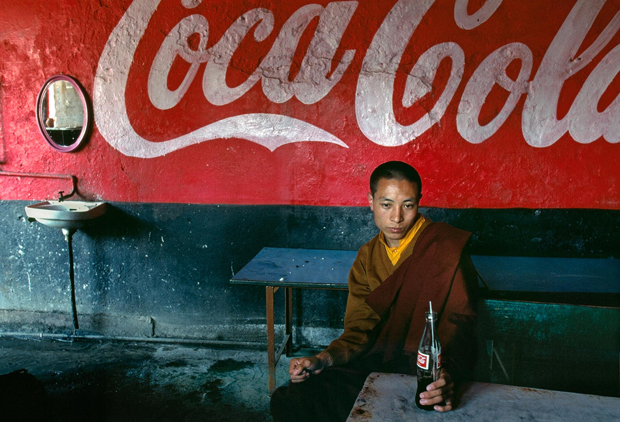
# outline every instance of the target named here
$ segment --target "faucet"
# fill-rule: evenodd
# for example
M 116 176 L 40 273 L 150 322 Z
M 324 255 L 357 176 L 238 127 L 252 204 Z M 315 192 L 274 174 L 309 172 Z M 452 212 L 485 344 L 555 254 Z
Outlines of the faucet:
M 58 202 L 62 202 L 66 199 L 74 195 L 77 191 L 77 179 L 75 176 L 71 175 L 73 189 L 72 190 L 68 195 L 64 195 L 64 191 L 59 191 L 58 193 L 59 195 Z
M 58 193 L 59 195 L 58 202 L 62 202 L 66 199 L 74 195 L 75 192 L 74 191 L 67 195 L 64 195 L 64 191 L 59 191 Z

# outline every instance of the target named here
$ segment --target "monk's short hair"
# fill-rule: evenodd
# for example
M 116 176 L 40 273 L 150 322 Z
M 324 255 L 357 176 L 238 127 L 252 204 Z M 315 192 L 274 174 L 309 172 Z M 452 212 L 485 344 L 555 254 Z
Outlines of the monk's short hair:
M 405 180 L 415 184 L 418 188 L 418 197 L 422 191 L 422 182 L 418 171 L 413 167 L 405 162 L 397 161 L 389 161 L 378 166 L 372 173 L 370 179 L 370 190 L 373 197 L 377 190 L 380 179 Z

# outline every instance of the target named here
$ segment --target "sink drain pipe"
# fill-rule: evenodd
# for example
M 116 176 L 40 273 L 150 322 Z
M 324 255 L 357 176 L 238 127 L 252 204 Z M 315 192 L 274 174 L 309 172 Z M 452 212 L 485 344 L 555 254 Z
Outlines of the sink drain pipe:
M 68 244 L 69 260 L 69 267 L 70 285 L 71 291 L 72 313 L 74 329 L 74 336 L 79 328 L 77 310 L 76 304 L 75 285 L 74 262 L 73 256 L 72 243 L 72 237 L 76 230 L 74 229 L 64 229 L 63 227 L 62 231 Z

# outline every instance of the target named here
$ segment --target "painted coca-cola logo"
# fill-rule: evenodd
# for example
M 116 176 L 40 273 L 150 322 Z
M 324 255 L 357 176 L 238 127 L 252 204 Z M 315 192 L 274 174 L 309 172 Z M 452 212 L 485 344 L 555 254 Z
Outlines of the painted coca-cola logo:
M 341 47 L 343 33 L 355 22 L 356 10 L 364 6 L 356 1 L 331 2 L 326 5 L 308 4 L 300 7 L 286 19 L 266 54 L 244 81 L 232 87 L 226 80 L 233 56 L 245 53 L 241 49 L 274 35 L 275 11 L 259 7 L 242 12 L 217 41 L 210 39 L 210 24 L 218 18 L 193 12 L 201 0 L 182 0 L 187 14 L 168 32 L 150 64 L 147 89 L 150 102 L 158 110 L 171 110 L 188 95 L 189 87 L 201 78 L 203 100 L 213 106 L 222 107 L 232 104 L 260 85 L 265 103 L 281 104 L 292 102 L 297 111 L 316 106 L 341 84 L 343 75 L 351 72 L 354 59 L 361 61 L 350 102 L 358 129 L 370 142 L 388 147 L 410 144 L 445 119 L 455 119 L 458 134 L 469 143 L 478 144 L 488 140 L 498 131 L 521 101 L 521 131 L 526 143 L 534 147 L 549 147 L 568 132 L 575 142 L 586 144 L 601 138 L 612 144 L 620 141 L 620 100 L 616 97 L 601 110 L 600 102 L 620 69 L 620 45 L 610 50 L 608 45 L 620 27 L 620 17 L 616 14 L 593 39 L 589 32 L 606 2 L 598 0 L 578 0 L 548 46 L 535 73 L 533 52 L 527 44 L 518 40 L 507 42 L 476 63 L 471 62 L 457 38 L 426 47 L 408 71 L 404 88 L 396 98 L 395 81 L 406 50 L 420 35 L 415 32 L 435 2 L 431 0 L 399 0 L 391 7 L 364 50 Z M 161 156 L 191 145 L 214 139 L 239 138 L 254 142 L 273 150 L 287 143 L 310 141 L 326 142 L 347 148 L 341 134 L 290 113 L 243 112 L 212 122 L 182 135 L 154 142 L 138 134 L 132 126 L 126 101 L 126 89 L 135 54 L 155 14 L 166 12 L 158 9 L 160 0 L 134 0 L 110 35 L 99 62 L 94 87 L 94 107 L 97 126 L 106 141 L 125 155 L 144 158 Z M 455 0 L 452 16 L 457 27 L 473 32 L 492 19 L 502 5 L 502 0 L 489 0 L 473 14 L 468 13 L 468 0 Z M 558 105 L 565 80 L 587 68 L 590 72 L 562 118 L 558 118 Z M 404 122 L 396 110 L 410 107 L 431 92 L 436 97 L 433 106 L 414 121 Z M 490 92 L 499 86 L 508 93 L 503 102 L 497 104 L 493 118 L 481 124 L 481 111 L 489 105 Z M 312 24 L 314 31 L 294 78 L 289 78 L 299 40 Z M 175 61 L 181 59 L 187 69 L 179 85 L 171 90 L 168 80 Z M 445 83 L 440 92 L 434 92 L 433 84 L 441 65 L 448 66 Z M 458 114 L 448 116 L 445 109 L 458 102 Z M 466 67 L 476 66 L 466 81 L 464 77 Z M 197 36 L 200 40 L 190 49 L 190 39 Z M 465 87 L 459 99 L 454 96 L 459 87 Z M 519 71 L 508 71 L 516 62 Z M 598 56 L 607 47 L 604 57 Z

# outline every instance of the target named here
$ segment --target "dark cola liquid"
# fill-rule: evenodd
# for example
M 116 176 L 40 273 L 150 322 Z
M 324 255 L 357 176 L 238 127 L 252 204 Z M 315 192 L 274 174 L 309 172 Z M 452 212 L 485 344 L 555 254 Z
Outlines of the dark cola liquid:
M 422 377 L 418 374 L 418 380 L 417 389 L 416 393 L 415 400 L 416 407 L 422 410 L 429 411 L 434 410 L 434 405 L 420 405 L 420 394 L 426 390 L 427 386 L 433 382 L 432 376 Z

